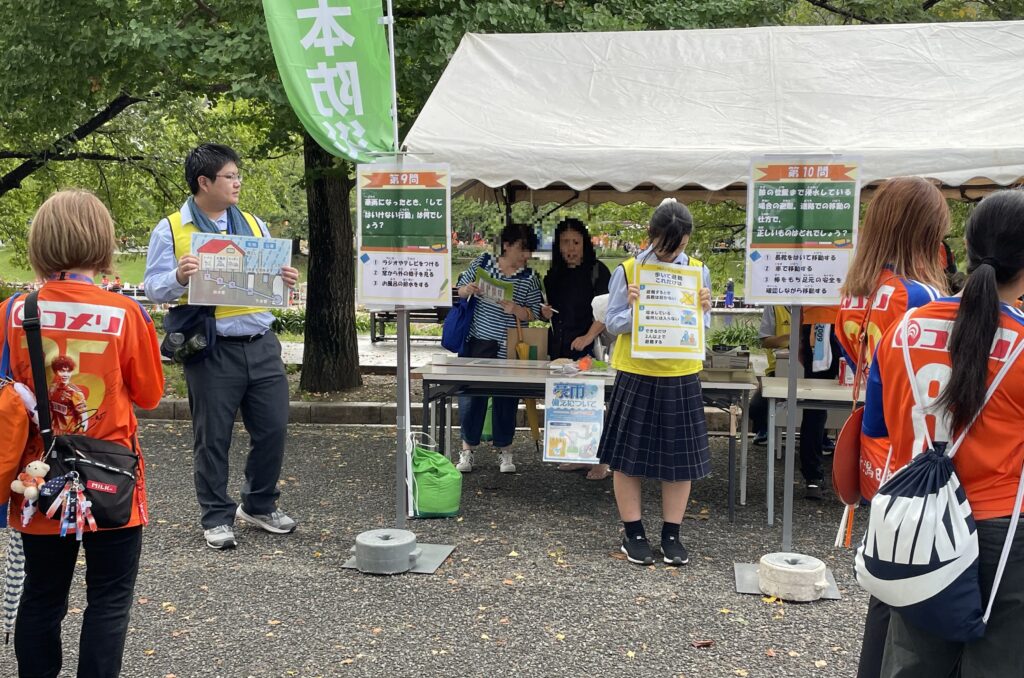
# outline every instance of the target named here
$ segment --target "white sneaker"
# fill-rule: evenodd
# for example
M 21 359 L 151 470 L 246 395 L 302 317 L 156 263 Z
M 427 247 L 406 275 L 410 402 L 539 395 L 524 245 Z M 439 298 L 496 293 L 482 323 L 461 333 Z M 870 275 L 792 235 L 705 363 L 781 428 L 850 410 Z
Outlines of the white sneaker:
M 464 473 L 470 473 L 473 469 L 474 454 L 472 450 L 466 449 L 461 449 L 459 462 L 455 465 L 457 470 Z
M 511 451 L 505 450 L 500 452 L 500 464 L 499 469 L 501 473 L 516 473 L 516 467 L 513 461 L 513 455 Z

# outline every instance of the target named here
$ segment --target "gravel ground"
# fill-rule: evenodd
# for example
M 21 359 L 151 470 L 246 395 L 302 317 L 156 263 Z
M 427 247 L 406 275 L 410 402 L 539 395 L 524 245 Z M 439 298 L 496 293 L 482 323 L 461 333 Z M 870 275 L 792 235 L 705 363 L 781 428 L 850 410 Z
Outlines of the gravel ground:
M 218 553 L 204 546 L 192 489 L 191 433 L 187 423 L 142 423 L 142 440 L 147 456 L 153 522 L 147 531 L 122 675 L 135 677 L 248 676 L 486 676 L 617 675 L 709 677 L 751 676 L 854 676 L 867 596 L 854 585 L 851 552 L 831 549 L 842 507 L 835 501 L 795 503 L 795 550 L 823 558 L 833 569 L 844 599 L 806 604 L 780 604 L 734 593 L 733 562 L 752 562 L 781 544 L 781 526 L 765 526 L 763 453 L 752 457 L 749 502 L 730 525 L 726 513 L 725 440 L 713 438 L 714 476 L 696 484 L 682 535 L 691 552 L 691 563 L 683 568 L 637 567 L 618 558 L 619 528 L 609 481 L 587 482 L 580 473 L 562 473 L 540 462 L 524 435 L 517 439 L 517 474 L 499 475 L 495 458 L 487 450 L 477 455 L 483 466 L 465 478 L 461 518 L 412 522 L 420 543 L 456 544 L 454 555 L 435 575 L 368 576 L 340 568 L 358 532 L 393 524 L 393 428 L 292 426 L 282 482 L 282 506 L 301 522 L 296 534 L 280 537 L 240 526 L 238 550 Z M 74 667 L 74 642 L 85 601 L 80 567 L 65 628 L 67 666 Z M 648 528 L 655 541 L 658 529 L 656 488 L 648 487 Z M 13 647 L 0 645 L 0 677 L 14 674 Z M 245 435 L 237 435 L 232 457 L 236 477 L 244 462 Z M 710 647 L 694 648 L 694 641 L 711 641 Z

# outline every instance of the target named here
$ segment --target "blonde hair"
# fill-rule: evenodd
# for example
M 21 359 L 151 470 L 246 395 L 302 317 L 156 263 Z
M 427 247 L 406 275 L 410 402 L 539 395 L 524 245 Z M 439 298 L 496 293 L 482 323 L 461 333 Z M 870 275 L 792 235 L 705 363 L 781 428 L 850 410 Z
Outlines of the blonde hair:
M 112 217 L 103 203 L 91 192 L 79 189 L 61 190 L 51 196 L 42 204 L 33 217 L 28 234 L 28 256 L 33 270 L 43 279 L 58 272 L 73 269 L 84 269 L 111 274 L 116 241 Z
M 933 286 L 944 294 L 949 290 L 940 259 L 943 238 L 949 230 L 949 218 L 948 205 L 940 190 L 930 182 L 920 177 L 898 177 L 886 181 L 877 191 L 868 208 L 864 223 L 860 230 L 853 260 L 841 289 L 841 295 L 848 297 L 865 297 L 871 294 L 884 267 L 891 266 L 894 274 Z

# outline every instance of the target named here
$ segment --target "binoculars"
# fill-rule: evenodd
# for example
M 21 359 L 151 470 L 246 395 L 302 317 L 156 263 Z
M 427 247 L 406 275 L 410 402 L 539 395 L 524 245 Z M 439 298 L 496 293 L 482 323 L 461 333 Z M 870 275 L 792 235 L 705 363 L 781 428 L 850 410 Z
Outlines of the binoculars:
M 165 339 L 166 348 L 172 353 L 172 358 L 175 362 L 180 364 L 184 363 L 194 356 L 207 348 L 207 342 L 205 336 L 197 333 L 186 339 L 184 334 L 179 332 L 168 333 Z

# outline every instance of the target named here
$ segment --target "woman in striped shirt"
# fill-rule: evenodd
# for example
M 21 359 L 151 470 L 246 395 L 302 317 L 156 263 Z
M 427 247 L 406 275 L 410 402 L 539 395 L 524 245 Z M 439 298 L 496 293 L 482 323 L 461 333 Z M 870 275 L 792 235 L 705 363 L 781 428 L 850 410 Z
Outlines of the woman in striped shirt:
M 521 224 L 509 224 L 500 232 L 501 254 L 497 259 L 487 252 L 476 258 L 458 280 L 459 297 L 468 298 L 479 293 L 478 271 L 483 271 L 497 282 L 511 284 L 513 299 L 499 302 L 483 298 L 476 304 L 464 357 L 507 358 L 507 330 L 516 326 L 517 319 L 522 325 L 539 317 L 542 295 L 539 280 L 536 275 L 526 264 L 537 247 L 537 237 L 531 228 Z M 479 444 L 487 407 L 487 397 L 459 397 L 462 450 L 457 468 L 463 472 L 473 471 L 474 449 Z M 516 469 L 510 448 L 514 432 L 518 398 L 494 397 L 492 408 L 492 424 L 493 444 L 500 457 L 499 468 L 502 473 L 513 473 Z

